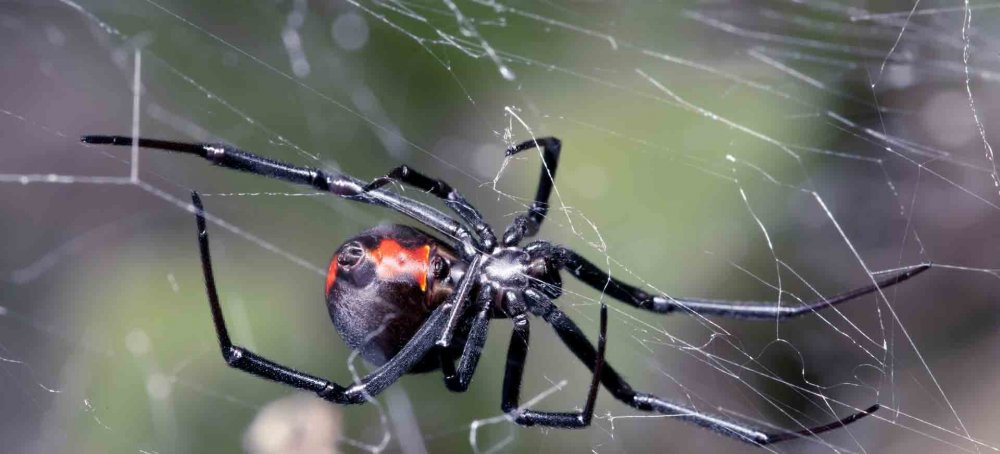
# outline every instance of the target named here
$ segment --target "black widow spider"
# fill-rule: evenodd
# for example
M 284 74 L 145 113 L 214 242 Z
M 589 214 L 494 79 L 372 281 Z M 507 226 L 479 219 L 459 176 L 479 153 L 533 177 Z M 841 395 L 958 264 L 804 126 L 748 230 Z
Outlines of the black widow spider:
M 203 206 L 197 193 L 192 193 L 202 265 L 210 307 L 222 354 L 230 367 L 318 394 L 322 399 L 341 404 L 362 404 L 388 387 L 405 374 L 442 369 L 447 388 L 458 393 L 468 388 L 484 344 L 490 319 L 511 318 L 513 323 L 502 390 L 502 408 L 516 424 L 579 428 L 590 425 L 600 383 L 617 399 L 634 408 L 676 417 L 741 441 L 761 445 L 817 434 L 849 424 L 879 409 L 878 404 L 827 425 L 791 432 L 767 432 L 634 390 L 605 360 L 607 308 L 601 304 L 600 333 L 596 350 L 574 322 L 551 301 L 561 296 L 561 269 L 585 283 L 627 304 L 656 313 L 680 312 L 754 320 L 782 320 L 826 308 L 904 281 L 930 267 L 925 264 L 883 279 L 871 285 L 791 307 L 762 302 L 744 302 L 656 296 L 613 278 L 572 250 L 541 240 L 519 247 L 522 238 L 535 235 L 546 215 L 561 146 L 560 141 L 552 137 L 527 141 L 506 150 L 508 156 L 540 146 L 544 163 L 534 202 L 526 212 L 517 216 L 499 241 L 478 210 L 444 181 L 430 178 L 404 165 L 367 184 L 349 175 L 287 164 L 261 157 L 227 145 L 186 143 L 140 138 L 137 146 L 200 156 L 220 166 L 308 186 L 352 200 L 391 208 L 454 240 L 453 247 L 420 230 L 402 225 L 386 225 L 369 229 L 339 247 L 329 265 L 325 288 L 328 309 L 333 322 L 344 341 L 378 369 L 347 388 L 331 381 L 291 369 L 231 343 L 214 281 Z M 572 353 L 592 371 L 592 379 L 583 409 L 572 412 L 540 412 L 519 408 L 519 396 L 529 337 L 529 312 L 550 324 Z M 427 205 L 380 188 L 394 181 L 416 187 L 441 199 L 460 218 L 460 222 Z M 134 141 L 129 136 L 82 136 L 84 143 L 129 146 Z

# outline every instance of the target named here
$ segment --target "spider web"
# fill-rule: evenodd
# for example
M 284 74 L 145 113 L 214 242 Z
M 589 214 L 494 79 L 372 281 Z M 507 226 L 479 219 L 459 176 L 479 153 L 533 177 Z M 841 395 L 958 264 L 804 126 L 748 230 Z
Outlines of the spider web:
M 495 321 L 471 389 L 465 394 L 449 394 L 436 373 L 405 377 L 365 407 L 335 407 L 224 367 L 206 310 L 188 192 L 201 191 L 211 218 L 215 266 L 232 335 L 240 344 L 287 365 L 347 383 L 370 370 L 343 345 L 323 312 L 319 287 L 329 255 L 341 242 L 374 223 L 410 221 L 390 212 L 166 153 L 81 145 L 80 134 L 123 134 L 191 141 L 225 141 L 268 157 L 375 178 L 401 162 L 448 181 L 481 208 L 499 231 L 530 204 L 541 161 L 530 152 L 505 160 L 502 149 L 528 138 L 555 135 L 564 145 L 549 217 L 539 237 L 568 245 L 619 278 L 659 295 L 772 301 L 784 306 L 868 284 L 884 275 L 932 261 L 930 272 L 871 296 L 785 323 L 739 321 L 685 314 L 661 315 L 635 310 L 565 276 L 565 295 L 556 302 L 594 339 L 601 302 L 611 311 L 608 359 L 637 389 L 758 427 L 793 431 L 826 423 L 878 402 L 883 409 L 854 425 L 820 435 L 766 447 L 772 452 L 997 452 L 997 326 L 995 302 L 1000 286 L 1000 179 L 992 146 L 1000 75 L 999 2 L 693 2 L 685 3 L 440 1 L 245 2 L 97 1 L 6 2 L 0 16 L 5 73 L 0 90 L 0 126 L 5 142 L 0 191 L 7 235 L 0 306 L 0 366 L 4 379 L 0 433 L 10 452 L 459 452 L 512 452 L 555 448 L 597 452 L 745 452 L 748 446 L 668 417 L 631 410 L 601 391 L 592 428 L 580 431 L 517 428 L 498 409 L 509 321 Z M 581 407 L 590 375 L 540 320 L 534 320 L 522 405 L 549 411 Z

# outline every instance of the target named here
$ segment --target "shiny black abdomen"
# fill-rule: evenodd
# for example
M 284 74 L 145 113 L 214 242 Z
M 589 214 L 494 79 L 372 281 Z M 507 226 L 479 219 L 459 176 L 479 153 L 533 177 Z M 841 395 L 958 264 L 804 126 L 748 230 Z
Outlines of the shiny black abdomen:
M 411 227 L 399 225 L 383 225 L 368 230 L 346 242 L 338 249 L 331 262 L 326 296 L 329 314 L 337 330 L 347 345 L 373 365 L 381 365 L 393 357 L 410 340 L 433 310 L 445 300 L 451 291 L 451 279 L 435 279 L 431 269 L 431 261 L 444 259 L 457 261 L 451 250 L 429 235 Z M 424 359 L 410 372 L 425 372 L 438 368 L 439 362 L 435 355 Z

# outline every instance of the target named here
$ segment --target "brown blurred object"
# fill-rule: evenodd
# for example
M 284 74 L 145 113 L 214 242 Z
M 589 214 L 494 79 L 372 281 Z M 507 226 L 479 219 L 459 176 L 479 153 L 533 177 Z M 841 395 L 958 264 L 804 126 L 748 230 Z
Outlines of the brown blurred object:
M 341 434 L 342 416 L 338 408 L 306 394 L 295 394 L 271 402 L 260 409 L 244 434 L 243 445 L 246 452 L 256 454 L 299 453 L 322 454 L 336 454 L 340 452 L 336 447 Z

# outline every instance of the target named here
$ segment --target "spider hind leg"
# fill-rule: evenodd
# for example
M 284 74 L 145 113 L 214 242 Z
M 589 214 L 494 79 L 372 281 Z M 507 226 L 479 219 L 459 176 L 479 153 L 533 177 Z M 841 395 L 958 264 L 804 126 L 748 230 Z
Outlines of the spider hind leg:
M 199 247 L 206 289 L 213 320 L 222 355 L 229 366 L 250 374 L 316 393 L 319 397 L 338 404 L 362 404 L 390 386 L 403 375 L 415 368 L 435 346 L 435 339 L 447 329 L 448 317 L 451 307 L 468 298 L 471 290 L 471 280 L 467 277 L 475 274 L 474 270 L 469 273 L 449 300 L 432 311 L 420 328 L 393 357 L 374 371 L 362 378 L 360 382 L 346 388 L 332 381 L 311 375 L 280 364 L 232 343 L 229 336 L 214 278 L 204 207 L 197 193 L 192 193 L 192 207 L 196 217 Z

